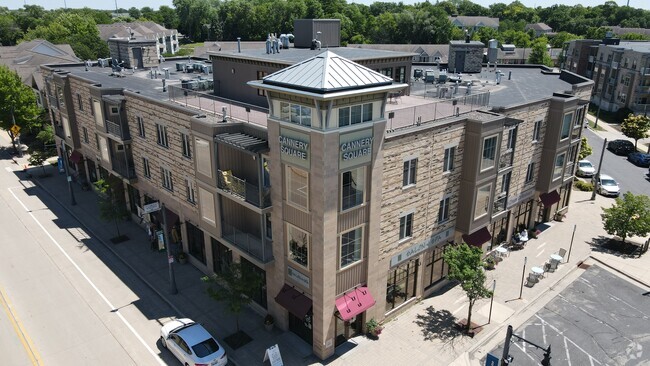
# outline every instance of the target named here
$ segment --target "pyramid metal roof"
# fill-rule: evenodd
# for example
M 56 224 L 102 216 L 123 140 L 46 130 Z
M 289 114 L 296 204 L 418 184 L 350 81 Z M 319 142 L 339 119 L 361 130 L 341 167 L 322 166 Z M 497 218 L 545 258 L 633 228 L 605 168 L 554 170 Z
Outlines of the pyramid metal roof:
M 338 91 L 351 90 L 393 84 L 393 79 L 338 55 L 329 50 L 301 62 L 285 68 L 263 78 L 263 83 L 273 85 L 323 94 Z

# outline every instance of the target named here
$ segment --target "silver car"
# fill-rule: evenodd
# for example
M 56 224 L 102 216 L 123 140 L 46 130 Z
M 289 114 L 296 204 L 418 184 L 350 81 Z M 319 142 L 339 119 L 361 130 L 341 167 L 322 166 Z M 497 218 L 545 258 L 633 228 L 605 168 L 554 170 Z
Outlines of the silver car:
M 168 348 L 171 353 L 185 366 L 225 366 L 227 363 L 227 357 L 224 349 L 207 331 L 203 326 L 187 318 L 173 320 L 167 323 L 161 328 L 161 342 L 163 347 Z
M 577 169 L 576 171 L 576 175 L 582 177 L 593 177 L 596 171 L 596 170 L 593 164 L 588 160 L 580 160 L 578 163 Z
M 598 178 L 596 185 L 597 192 L 605 196 L 611 196 L 618 197 L 620 193 L 620 188 L 617 182 L 611 177 L 607 175 L 601 174 Z

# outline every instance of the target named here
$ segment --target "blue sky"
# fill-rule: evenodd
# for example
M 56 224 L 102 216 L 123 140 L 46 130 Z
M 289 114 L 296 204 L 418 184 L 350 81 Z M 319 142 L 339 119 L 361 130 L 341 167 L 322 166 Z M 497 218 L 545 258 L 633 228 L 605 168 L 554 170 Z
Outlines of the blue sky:
M 22 7 L 25 3 L 29 5 L 39 5 L 47 9 L 62 8 L 66 6 L 70 8 L 81 8 L 85 6 L 91 7 L 97 9 L 115 9 L 115 4 L 116 0 L 104 0 L 89 2 L 86 0 L 1 0 L 0 5 L 12 9 L 16 9 Z M 172 6 L 172 0 L 117 0 L 118 7 L 126 9 L 134 6 L 140 8 L 147 6 L 157 10 L 161 5 Z M 539 6 L 546 7 L 556 4 L 564 4 L 572 6 L 578 3 L 574 0 L 519 0 L 525 5 L 531 7 Z M 650 11 L 650 1 L 646 0 L 629 0 L 629 5 L 636 8 L 643 8 Z M 594 6 L 603 4 L 606 0 L 581 0 L 580 3 L 584 6 Z M 474 2 L 486 7 L 495 2 L 491 0 L 475 0 Z M 375 0 L 346 0 L 349 2 L 371 4 Z M 407 0 L 403 3 L 411 4 L 422 1 Z M 627 1 L 616 1 L 620 5 L 624 5 Z M 507 0 L 500 2 L 509 3 L 512 1 Z M 430 0 L 432 3 L 436 0 Z

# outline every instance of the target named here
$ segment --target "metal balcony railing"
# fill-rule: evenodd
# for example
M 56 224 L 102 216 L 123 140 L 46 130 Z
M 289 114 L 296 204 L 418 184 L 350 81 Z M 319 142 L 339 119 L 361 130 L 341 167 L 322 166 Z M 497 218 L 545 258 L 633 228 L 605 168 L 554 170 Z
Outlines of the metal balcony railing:
M 502 169 L 507 168 L 512 166 L 513 162 L 513 150 L 509 150 L 501 154 L 501 155 L 499 159 L 499 169 Z
M 500 196 L 502 197 L 497 196 L 493 204 L 493 215 L 503 211 L 506 209 L 507 195 Z
M 135 168 L 133 162 L 129 162 L 129 165 L 125 160 L 124 162 L 124 157 L 118 156 L 111 156 L 112 170 L 120 175 L 125 178 L 130 179 L 136 178 Z
M 222 221 L 222 238 L 246 253 L 256 258 L 262 262 L 267 263 L 273 260 L 272 247 L 272 241 L 262 239 L 252 234 L 243 231 L 227 223 Z
M 251 204 L 261 208 L 265 208 L 271 206 L 270 195 L 270 189 L 264 189 L 261 193 L 258 186 L 249 183 L 245 180 L 235 176 L 229 171 L 218 170 L 218 188 L 219 188 Z M 262 196 L 260 203 L 260 192 Z

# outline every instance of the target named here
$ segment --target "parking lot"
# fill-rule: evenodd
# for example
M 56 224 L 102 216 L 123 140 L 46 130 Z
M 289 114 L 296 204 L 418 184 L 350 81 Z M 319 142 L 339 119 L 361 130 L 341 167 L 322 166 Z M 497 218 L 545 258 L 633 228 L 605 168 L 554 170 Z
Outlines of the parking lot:
M 576 280 L 521 326 L 514 330 L 514 334 L 545 348 L 551 344 L 551 365 L 650 365 L 650 291 L 623 279 L 598 266 L 591 266 Z M 512 337 L 509 354 L 513 357 L 512 365 L 539 365 L 543 357 L 544 351 Z M 500 358 L 503 353 L 503 341 L 499 347 L 489 352 Z

